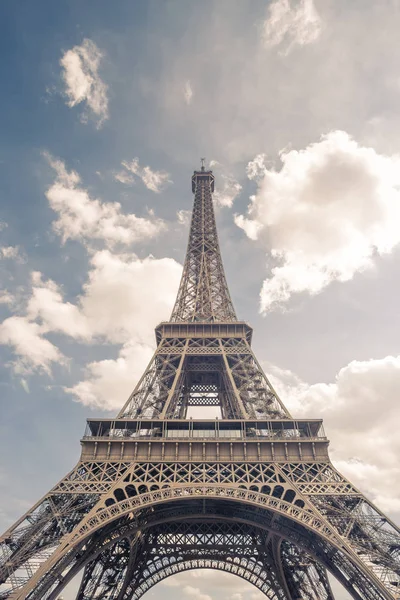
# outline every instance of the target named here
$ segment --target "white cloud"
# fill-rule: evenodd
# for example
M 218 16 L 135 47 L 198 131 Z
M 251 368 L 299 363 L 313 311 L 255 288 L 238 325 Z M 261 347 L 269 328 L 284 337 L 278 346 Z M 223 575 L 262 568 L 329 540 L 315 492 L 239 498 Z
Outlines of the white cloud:
M 287 55 L 296 44 L 302 46 L 311 44 L 317 41 L 321 34 L 322 28 L 322 21 L 314 5 L 313 0 L 274 0 L 269 6 L 269 15 L 267 19 L 263 24 L 263 38 L 264 44 L 268 47 L 281 46 L 283 55 Z
M 217 206 L 226 207 L 232 207 L 234 201 L 241 191 L 242 187 L 238 181 L 229 173 L 226 170 L 222 164 L 215 160 L 210 160 L 209 166 L 216 174 L 215 190 L 213 197 Z
M 184 98 L 187 105 L 190 105 L 192 101 L 193 97 L 193 91 L 190 80 L 188 80 L 185 82 L 184 91 Z
M 23 378 L 21 378 L 20 381 L 21 386 L 28 395 L 30 392 L 30 390 L 28 382 Z
M 153 170 L 150 166 L 140 167 L 139 160 L 136 156 L 131 162 L 125 161 L 121 163 L 125 170 L 120 172 L 115 175 L 115 178 L 119 181 L 126 184 L 132 184 L 134 181 L 133 175 L 140 178 L 146 187 L 150 190 L 156 193 L 160 193 L 164 189 L 167 184 L 172 183 L 169 172 Z
M 123 345 L 116 359 L 107 359 L 90 363 L 85 368 L 85 378 L 73 386 L 65 389 L 67 393 L 73 395 L 75 399 L 84 405 L 107 410 L 120 410 L 132 391 L 151 358 L 154 348 L 149 344 L 134 342 Z
M 123 214 L 119 202 L 108 203 L 90 197 L 89 192 L 80 185 L 81 181 L 79 175 L 74 171 L 68 172 L 63 162 L 46 155 L 50 164 L 57 174 L 56 179 L 47 191 L 46 196 L 52 209 L 60 216 L 53 224 L 53 228 L 62 238 L 63 242 L 69 239 L 88 240 L 100 240 L 110 247 L 116 244 L 123 244 L 127 245 L 156 236 L 165 226 L 161 220 L 153 218 L 149 219 L 135 216 L 134 214 Z
M 4 247 L 0 247 L 0 258 L 18 260 L 16 261 L 20 262 L 23 260 L 20 254 L 20 250 L 19 246 L 2 246 Z
M 43 281 L 40 273 L 34 272 L 32 275 L 32 293 L 27 306 L 27 316 L 30 321 L 39 321 L 42 325 L 45 331 L 60 332 L 70 336 L 76 339 L 90 340 L 93 336 L 93 332 L 90 326 L 87 316 L 81 311 L 79 307 L 69 302 L 64 302 L 60 288 L 56 283 L 51 280 Z
M 32 292 L 27 307 L 27 316 L 30 321 L 38 320 L 46 331 L 59 332 L 78 340 L 89 341 L 96 339 L 102 339 L 114 344 L 130 344 L 133 338 L 139 344 L 153 344 L 153 327 L 162 319 L 167 319 L 175 298 L 181 274 L 181 266 L 171 258 L 156 259 L 151 256 L 141 260 L 134 254 L 113 254 L 107 250 L 97 252 L 92 256 L 88 279 L 83 288 L 83 293 L 78 299 L 76 304 L 64 301 L 60 288 L 55 282 L 48 280 L 44 282 L 39 273 L 33 273 L 33 283 Z M 163 293 L 158 293 L 161 288 Z
M 0 324 L 0 343 L 12 347 L 17 359 L 14 363 L 14 370 L 18 373 L 31 373 L 35 371 L 40 371 L 50 374 L 52 363 L 66 364 L 65 358 L 55 345 L 43 337 L 43 328 L 36 323 L 30 322 L 26 317 L 12 316 L 7 319 Z
M 191 211 L 182 209 L 178 210 L 176 214 L 177 214 L 178 223 L 181 225 L 186 226 L 190 223 L 191 215 Z
M 146 343 L 153 340 L 152 326 L 159 320 L 167 318 L 174 302 L 181 274 L 181 267 L 175 260 L 167 258 L 157 259 L 150 257 L 141 260 L 134 255 L 116 255 L 106 251 L 95 253 L 91 262 L 92 266 L 87 283 L 84 287 L 84 294 L 80 300 L 81 309 L 91 323 L 91 327 L 98 335 L 102 335 L 114 343 L 129 343 L 134 335 L 137 341 Z
M 400 452 L 400 439 L 396 425 L 400 420 L 400 409 L 398 399 L 398 391 L 400 387 L 400 357 L 389 356 L 382 359 L 352 362 L 340 370 L 333 383 L 308 385 L 289 372 L 273 368 L 266 368 L 270 373 L 272 383 L 295 418 L 323 418 L 326 434 L 331 441 L 330 454 L 335 465 L 357 487 L 370 496 L 380 509 L 392 513 L 400 513 L 400 467 L 398 459 Z
M 262 153 L 256 155 L 254 159 L 247 164 L 246 168 L 246 172 L 247 176 L 250 180 L 254 180 L 258 182 L 262 180 L 265 175 L 267 165 L 271 168 L 273 168 L 273 163 L 269 162 L 266 154 Z
M 261 292 L 261 311 L 266 312 L 288 301 L 293 293 L 304 292 L 316 295 L 334 280 L 343 282 L 352 279 L 356 273 L 372 267 L 374 254 L 389 254 L 400 241 L 400 230 L 398 226 L 400 215 L 400 157 L 379 155 L 374 149 L 361 146 L 345 132 L 336 131 L 323 136 L 319 142 L 311 144 L 302 150 L 284 150 L 280 156 L 283 165 L 279 171 L 262 164 L 262 156 L 249 163 L 248 176 L 258 182 L 258 191 L 251 199 L 247 216 L 236 215 L 235 222 L 252 239 L 261 239 L 275 262 L 271 278 L 265 280 Z
M 0 304 L 11 305 L 15 300 L 14 296 L 5 289 L 1 290 L 0 291 Z
M 64 54 L 60 61 L 63 70 L 62 75 L 66 88 L 66 94 L 68 98 L 68 106 L 73 107 L 85 101 L 87 106 L 98 118 L 98 127 L 100 127 L 108 117 L 108 100 L 107 93 L 108 87 L 102 80 L 99 75 L 99 67 L 103 54 L 92 40 L 84 39 L 82 45 L 73 47 Z M 83 118 L 87 118 L 86 114 Z
M 245 218 L 243 215 L 239 215 L 235 214 L 234 217 L 234 221 L 237 226 L 244 230 L 246 234 L 251 240 L 255 241 L 258 239 L 259 233 L 263 230 L 263 225 L 257 221 Z M 250 196 L 250 199 L 252 202 L 255 196 Z
M 226 207 L 232 207 L 234 201 L 241 191 L 243 187 L 234 178 L 228 175 L 222 174 L 221 173 L 220 178 L 223 184 L 221 190 L 216 183 L 216 188 L 213 195 L 214 199 L 219 206 Z
M 114 173 L 114 179 L 122 184 L 130 186 L 135 184 L 135 180 L 134 176 L 124 170 Z

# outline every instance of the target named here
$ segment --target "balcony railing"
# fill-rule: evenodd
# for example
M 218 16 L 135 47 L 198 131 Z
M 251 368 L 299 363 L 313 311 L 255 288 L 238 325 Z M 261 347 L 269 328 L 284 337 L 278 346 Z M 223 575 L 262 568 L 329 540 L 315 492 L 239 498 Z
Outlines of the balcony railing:
M 256 441 L 269 440 L 282 440 L 286 441 L 304 439 L 326 439 L 323 425 L 321 420 L 310 420 L 252 421 L 216 420 L 183 420 L 155 421 L 123 420 L 110 421 L 106 420 L 92 420 L 88 421 L 83 439 L 138 441 L 151 439 L 176 440 L 240 440 Z

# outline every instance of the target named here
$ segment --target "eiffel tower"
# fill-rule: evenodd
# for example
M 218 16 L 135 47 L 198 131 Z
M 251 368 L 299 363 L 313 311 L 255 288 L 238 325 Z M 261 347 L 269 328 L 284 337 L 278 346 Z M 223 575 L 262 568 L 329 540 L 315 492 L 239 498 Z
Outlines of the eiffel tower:
M 355 599 L 379 600 L 400 598 L 400 530 L 330 464 L 327 441 L 321 420 L 294 419 L 279 399 L 251 349 L 252 329 L 248 324 L 237 319 L 226 282 L 220 253 L 212 199 L 214 175 L 202 165 L 192 176 L 194 202 L 188 246 L 181 283 L 170 320 L 155 327 L 157 346 L 154 356 L 117 418 L 89 419 L 82 443 L 82 452 L 79 464 L 2 536 L 0 559 L 0 599 L 56 600 L 69 581 L 83 571 L 77 600 L 138 600 L 147 590 L 168 576 L 191 569 L 210 568 L 232 573 L 252 583 L 271 600 L 333 600 L 327 572 L 331 573 Z M 219 418 L 190 418 L 195 407 L 202 407 L 203 415 L 219 411 Z

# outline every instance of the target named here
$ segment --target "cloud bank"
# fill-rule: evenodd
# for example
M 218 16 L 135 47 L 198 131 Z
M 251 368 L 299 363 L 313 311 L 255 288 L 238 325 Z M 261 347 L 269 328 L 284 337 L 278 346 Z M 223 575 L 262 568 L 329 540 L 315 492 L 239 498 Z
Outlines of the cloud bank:
M 305 292 L 311 295 L 317 294 L 334 281 L 348 282 L 357 274 L 373 266 L 375 255 L 389 254 L 400 243 L 400 156 L 379 154 L 372 148 L 361 146 L 344 131 L 333 131 L 301 150 L 283 150 L 280 155 L 282 165 L 279 171 L 266 162 L 266 155 L 258 155 L 247 167 L 248 177 L 257 183 L 257 192 L 252 198 L 246 215 L 235 215 L 235 222 L 251 239 L 260 241 L 272 258 L 271 276 L 264 281 L 260 295 L 262 312 L 270 311 L 287 303 L 294 293 Z
M 365 361 L 353 361 L 339 371 L 333 383 L 319 383 L 310 385 L 302 381 L 290 372 L 286 372 L 271 366 L 267 367 L 273 383 L 284 402 L 295 418 L 323 418 L 327 437 L 331 440 L 330 455 L 335 465 L 356 486 L 375 502 L 379 508 L 392 514 L 400 514 L 400 467 L 398 459 L 400 451 L 400 441 L 397 430 L 396 424 L 400 422 L 400 410 L 398 400 L 398 391 L 400 387 L 400 356 L 388 356 L 384 358 Z
M 60 334 L 80 343 L 116 345 L 117 359 L 92 362 L 86 367 L 86 376 L 82 381 L 66 390 L 85 405 L 107 409 L 120 408 L 149 361 L 154 348 L 153 329 L 160 321 L 168 318 L 174 301 L 181 274 L 181 266 L 172 259 L 157 259 L 150 257 L 141 260 L 134 254 L 117 254 L 104 250 L 94 253 L 91 259 L 87 282 L 83 285 L 83 292 L 73 304 L 64 300 L 62 288 L 51 280 L 45 280 L 39 272 L 32 272 L 32 288 L 23 314 L 10 317 L 0 325 L 0 343 L 10 346 L 17 358 L 13 365 L 17 373 L 43 372 L 49 374 L 53 364 L 66 364 L 66 359 L 58 347 L 47 339 L 48 334 Z

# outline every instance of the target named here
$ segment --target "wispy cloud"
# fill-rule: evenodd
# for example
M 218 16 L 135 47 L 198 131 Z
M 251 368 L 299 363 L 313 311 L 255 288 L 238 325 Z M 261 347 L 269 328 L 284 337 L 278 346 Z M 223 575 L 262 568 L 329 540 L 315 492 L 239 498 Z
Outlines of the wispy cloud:
M 180 225 L 187 226 L 190 222 L 191 215 L 191 211 L 183 209 L 177 211 L 177 216 L 178 222 Z
M 30 392 L 30 389 L 27 380 L 23 378 L 21 378 L 20 382 L 22 387 L 27 394 L 31 393 Z
M 133 175 L 128 172 L 124 170 L 121 170 L 121 171 L 114 173 L 114 179 L 122 184 L 130 186 L 135 184 L 135 179 Z
M 168 184 L 172 183 L 169 172 L 159 170 L 161 171 L 153 170 L 150 166 L 140 167 L 139 160 L 136 156 L 132 161 L 122 161 L 123 170 L 120 171 L 114 174 L 114 178 L 118 181 L 126 185 L 132 185 L 134 182 L 136 177 L 140 178 L 146 187 L 150 190 L 156 193 L 160 193 Z
M 209 164 L 212 169 L 216 172 L 217 178 L 216 176 L 215 190 L 213 197 L 217 205 L 230 208 L 238 195 L 239 195 L 242 189 L 241 185 L 227 170 L 221 163 L 215 160 L 211 160 Z
M 280 46 L 282 54 L 287 55 L 293 48 L 296 45 L 304 46 L 316 42 L 320 36 L 322 31 L 322 21 L 314 5 L 313 0 L 274 0 L 269 7 L 269 15 L 263 24 L 263 39 L 264 43 L 267 47 Z
M 68 171 L 64 163 L 46 154 L 46 158 L 56 174 L 56 178 L 45 194 L 52 209 L 58 214 L 58 218 L 53 225 L 54 230 L 62 237 L 63 242 L 69 239 L 92 240 L 102 241 L 110 247 L 116 244 L 130 245 L 135 242 L 154 237 L 165 227 L 164 222 L 150 215 L 149 219 L 130 214 L 124 214 L 118 202 L 109 203 L 90 197 L 88 190 L 82 187 L 80 176 L 74 171 Z
M 96 116 L 98 128 L 100 127 L 108 117 L 108 98 L 107 93 L 108 87 L 102 80 L 99 74 L 99 67 L 103 54 L 92 40 L 88 39 L 84 39 L 82 44 L 76 46 L 65 52 L 60 61 L 62 68 L 62 75 L 65 85 L 65 91 L 68 99 L 67 104 L 72 107 L 85 102 L 88 109 Z M 87 114 L 84 112 L 83 119 L 87 119 Z
M 187 105 L 190 105 L 192 101 L 194 93 L 193 92 L 192 86 L 190 80 L 188 80 L 185 82 L 184 91 L 184 98 Z
M 0 245 L 0 260 L 8 261 L 12 262 L 13 261 L 21 264 L 26 262 L 26 257 L 24 253 L 19 245 Z M 0 222 L 0 232 L 6 229 L 9 225 L 5 222 Z
M 214 193 L 214 198 L 217 204 L 224 207 L 232 207 L 233 203 L 236 198 L 240 193 L 242 189 L 242 185 L 231 176 L 226 174 L 221 174 L 222 186 L 218 186 L 216 183 L 216 189 Z

